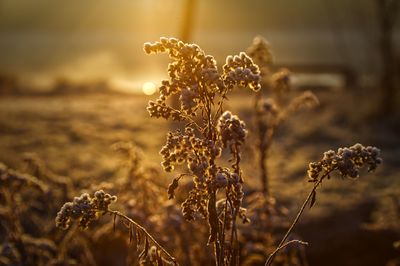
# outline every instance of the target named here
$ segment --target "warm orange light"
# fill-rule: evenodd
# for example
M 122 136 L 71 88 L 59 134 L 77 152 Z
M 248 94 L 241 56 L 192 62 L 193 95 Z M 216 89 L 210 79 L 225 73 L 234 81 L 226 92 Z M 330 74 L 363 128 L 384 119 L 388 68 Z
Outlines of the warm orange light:
M 145 82 L 142 87 L 142 90 L 145 95 L 151 95 L 155 93 L 156 91 L 156 85 L 152 82 Z
M 127 93 L 140 93 L 140 83 L 138 83 L 138 84 L 130 80 L 123 78 L 115 78 L 111 80 L 111 83 L 114 89 Z

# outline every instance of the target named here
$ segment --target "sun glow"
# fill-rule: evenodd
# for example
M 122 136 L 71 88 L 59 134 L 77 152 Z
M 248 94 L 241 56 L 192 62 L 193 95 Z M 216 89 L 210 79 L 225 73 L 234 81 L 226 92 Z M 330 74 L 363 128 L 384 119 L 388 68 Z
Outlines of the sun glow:
M 145 82 L 142 87 L 142 90 L 145 95 L 151 95 L 155 93 L 156 91 L 156 85 L 152 82 Z
M 111 85 L 112 85 L 114 89 L 127 93 L 140 93 L 140 83 L 136 83 L 130 80 L 122 78 L 115 78 L 111 81 Z

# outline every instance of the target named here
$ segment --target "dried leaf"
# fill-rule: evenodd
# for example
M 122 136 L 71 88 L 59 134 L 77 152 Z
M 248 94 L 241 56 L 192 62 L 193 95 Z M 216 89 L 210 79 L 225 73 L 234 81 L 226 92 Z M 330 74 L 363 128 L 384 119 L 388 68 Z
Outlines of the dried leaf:
M 122 222 L 125 226 L 125 227 L 129 228 L 130 224 L 130 222 L 125 220 L 122 220 Z
M 137 229 L 136 232 L 136 236 L 137 246 L 137 250 L 139 250 L 140 246 L 141 239 L 141 235 L 139 229 Z
M 157 248 L 156 252 L 156 256 L 157 266 L 163 266 L 164 264 L 161 254 L 161 253 Z
M 316 199 L 316 191 L 315 190 L 312 192 L 310 204 L 310 208 L 312 208 L 315 203 Z
M 145 240 L 144 249 L 142 251 L 139 255 L 138 258 L 140 262 L 141 260 L 146 258 L 148 253 L 149 245 L 148 239 L 146 235 Z
M 182 176 L 177 176 L 179 177 L 174 178 L 171 184 L 169 184 L 168 189 L 168 199 L 172 199 L 176 196 L 175 195 L 174 193 L 177 188 L 179 184 L 179 180 L 181 177 Z

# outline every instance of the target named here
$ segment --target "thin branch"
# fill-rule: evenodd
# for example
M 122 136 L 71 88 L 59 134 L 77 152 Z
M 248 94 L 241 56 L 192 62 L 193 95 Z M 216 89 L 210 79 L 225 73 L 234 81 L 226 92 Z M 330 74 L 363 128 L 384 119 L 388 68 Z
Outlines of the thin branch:
M 166 256 L 174 265 L 179 266 L 179 265 L 174 257 L 167 252 L 154 238 L 146 229 L 136 222 L 127 216 L 122 213 L 118 211 L 110 210 L 108 210 L 109 213 L 117 216 L 123 219 L 129 223 L 140 229 L 158 248 L 161 252 L 165 254 Z
M 304 201 L 302 206 L 296 216 L 296 217 L 287 231 L 284 237 L 283 237 L 275 251 L 271 253 L 265 263 L 265 266 L 271 266 L 274 259 L 277 253 L 286 245 L 285 243 L 287 239 L 291 233 L 298 222 L 301 216 L 309 202 L 313 196 L 317 188 L 324 178 L 329 175 L 331 171 L 327 172 L 323 175 L 321 177 L 314 185 L 312 189 L 309 193 L 305 201 Z
M 226 95 L 229 89 L 226 87 L 222 93 L 221 96 L 221 100 L 219 101 L 217 110 L 215 114 L 214 115 L 213 120 L 216 121 L 219 117 L 219 115 L 222 115 L 223 107 L 223 103 L 226 98 Z
M 180 114 L 178 115 L 185 119 L 191 124 L 195 125 L 195 126 L 200 133 L 202 129 L 194 119 L 180 110 L 178 109 L 172 108 L 174 107 L 167 106 L 167 107 L 170 111 Z M 154 103 L 155 106 L 164 107 L 166 107 L 156 103 Z
M 223 209 L 224 214 L 224 218 L 222 222 L 222 230 L 220 239 L 221 245 L 221 253 L 224 254 L 225 254 L 225 233 L 228 211 L 228 195 L 226 191 L 226 196 L 224 210 Z
M 275 256 L 277 252 L 278 253 L 281 250 L 292 244 L 296 244 L 295 243 L 303 245 L 308 245 L 308 242 L 306 242 L 298 240 L 292 240 L 285 243 L 285 244 L 278 248 L 274 250 L 274 252 L 269 256 Z

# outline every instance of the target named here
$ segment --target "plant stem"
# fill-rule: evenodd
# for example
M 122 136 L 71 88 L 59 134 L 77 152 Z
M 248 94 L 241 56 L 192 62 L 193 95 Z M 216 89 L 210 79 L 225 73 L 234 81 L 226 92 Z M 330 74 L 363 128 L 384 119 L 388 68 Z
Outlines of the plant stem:
M 223 266 L 223 254 L 221 258 L 221 244 L 219 240 L 220 240 L 221 233 L 221 229 L 219 224 L 219 220 L 216 207 L 216 192 L 215 190 L 210 192 L 208 203 L 208 215 L 209 213 L 208 221 L 210 229 L 210 234 L 209 243 L 215 242 L 214 243 L 214 250 L 215 262 L 217 266 Z
M 274 259 L 278 252 L 285 246 L 285 242 L 293 230 L 295 226 L 298 222 L 307 205 L 311 199 L 317 188 L 324 178 L 330 174 L 330 172 L 326 172 L 314 185 L 312 189 L 309 193 L 302 206 L 296 216 L 296 217 L 289 228 L 277 247 L 274 252 L 271 253 L 265 263 L 265 266 L 271 266 Z
M 269 185 L 268 175 L 267 160 L 267 152 L 269 151 L 262 149 L 259 150 L 260 156 L 259 161 L 260 173 L 260 177 L 262 184 L 262 190 L 265 196 L 268 197 L 270 196 Z
M 112 210 L 108 210 L 109 213 L 119 217 L 123 219 L 133 225 L 139 229 L 152 241 L 154 245 L 156 245 L 159 250 L 167 256 L 167 257 L 174 265 L 179 266 L 179 265 L 176 261 L 176 259 L 165 250 L 154 238 L 146 229 L 136 222 L 127 216 L 122 213 L 118 211 Z
M 269 256 L 275 256 L 277 252 L 278 253 L 281 250 L 288 246 L 288 245 L 296 243 L 304 245 L 308 245 L 308 242 L 306 242 L 298 240 L 291 240 L 287 242 L 280 247 L 274 250 L 272 254 Z M 272 264 L 272 261 L 271 262 Z
M 225 229 L 227 220 L 228 210 L 228 195 L 226 192 L 226 196 L 224 210 L 224 218 L 222 222 L 222 229 L 220 237 L 221 247 L 221 253 L 224 254 L 225 254 Z

